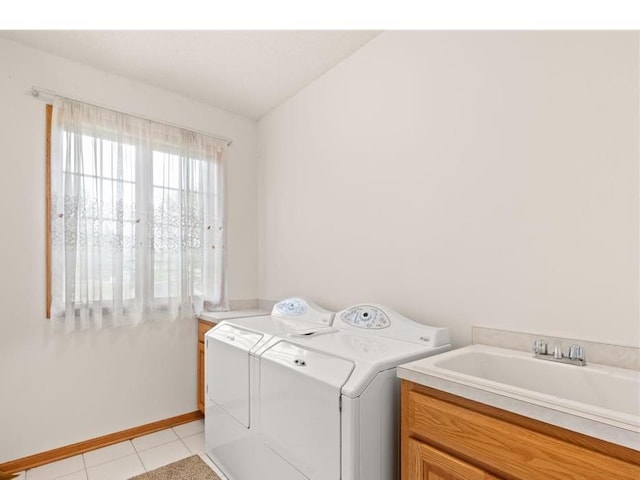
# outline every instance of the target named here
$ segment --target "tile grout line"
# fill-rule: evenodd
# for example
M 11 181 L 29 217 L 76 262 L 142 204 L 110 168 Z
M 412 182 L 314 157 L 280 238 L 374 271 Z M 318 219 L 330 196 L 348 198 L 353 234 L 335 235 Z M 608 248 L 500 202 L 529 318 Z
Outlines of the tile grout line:
M 85 472 L 85 476 L 88 478 L 88 473 L 86 468 L 86 464 L 83 453 L 77 455 L 81 456 L 83 465 L 83 468 L 70 472 L 65 473 L 61 476 L 57 476 L 55 480 L 63 478 L 67 476 L 76 474 L 83 471 Z M 75 458 L 73 457 L 64 458 L 57 461 L 44 464 L 37 467 L 32 468 L 25 470 L 22 472 L 18 472 L 18 476 L 20 473 L 24 473 L 24 480 L 28 480 L 27 479 L 29 475 L 29 471 L 50 465 L 54 463 L 65 461 L 69 458 Z
M 185 448 L 190 455 L 190 456 L 194 455 L 194 454 L 184 442 L 182 438 L 179 437 L 179 439 L 181 443 Z
M 83 464 L 84 466 L 85 478 L 87 479 L 89 478 L 87 466 L 84 452 L 82 455 Z
M 141 458 L 138 450 L 132 440 L 129 440 L 130 444 L 131 443 L 136 455 L 144 469 L 145 473 L 148 472 L 148 471 L 144 463 Z
M 138 450 L 135 445 L 133 439 L 128 441 L 130 441 L 146 473 L 149 471 L 143 461 L 140 455 L 140 452 L 153 449 L 170 443 L 176 440 L 170 440 L 166 442 L 148 448 L 144 450 Z M 171 430 L 171 431 L 177 438 L 177 439 L 181 441 L 181 439 L 172 426 L 165 430 Z M 188 451 L 190 451 L 187 446 L 183 444 Z M 158 432 L 153 432 L 156 433 Z
M 187 437 L 182 437 L 178 434 L 172 426 L 172 429 L 180 441 L 181 443 L 191 455 L 195 455 L 194 454 L 182 439 Z
M 186 444 L 183 440 L 183 437 L 182 437 L 175 431 L 173 427 L 172 428 L 173 432 L 174 432 L 182 444 L 190 455 L 190 456 L 194 455 L 194 454 Z
M 98 463 L 89 467 L 86 463 L 86 459 L 85 457 L 86 453 L 91 453 L 97 450 L 101 450 L 103 448 L 108 448 L 114 445 L 117 445 L 121 443 L 129 443 L 134 450 L 134 453 L 137 453 L 135 448 L 131 440 L 125 440 L 112 445 L 111 445 L 87 452 L 83 453 L 83 460 L 85 465 L 85 469 L 88 478 L 88 472 L 89 468 L 93 469 L 101 466 L 133 455 L 134 454 L 128 453 L 124 455 L 117 456 L 108 460 Z

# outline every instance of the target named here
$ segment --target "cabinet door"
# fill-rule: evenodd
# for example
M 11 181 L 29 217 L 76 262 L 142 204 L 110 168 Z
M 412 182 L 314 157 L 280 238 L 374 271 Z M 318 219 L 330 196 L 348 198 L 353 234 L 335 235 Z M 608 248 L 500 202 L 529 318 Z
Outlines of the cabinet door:
M 205 390 L 204 386 L 205 382 L 204 375 L 204 342 L 198 342 L 198 352 L 197 375 L 198 382 L 197 385 L 197 405 L 199 410 L 203 413 L 205 413 L 205 406 L 204 398 Z
M 493 476 L 481 469 L 423 443 L 410 438 L 407 443 L 410 452 L 407 463 L 403 468 L 407 469 L 407 475 L 402 477 L 405 480 L 498 480 L 497 477 Z
M 198 345 L 197 368 L 197 407 L 204 415 L 205 411 L 205 374 L 204 351 L 204 343 L 205 339 L 204 337 L 207 332 L 217 324 L 215 323 L 203 320 L 198 320 Z

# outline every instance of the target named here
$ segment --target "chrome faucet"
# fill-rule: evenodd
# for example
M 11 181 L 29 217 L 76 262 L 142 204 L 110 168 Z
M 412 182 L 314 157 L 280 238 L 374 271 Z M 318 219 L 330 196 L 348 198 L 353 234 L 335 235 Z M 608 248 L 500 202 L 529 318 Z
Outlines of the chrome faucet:
M 548 353 L 548 344 L 544 340 L 538 339 L 533 342 L 533 348 L 534 358 L 545 360 L 580 366 L 586 366 L 586 361 L 585 350 L 583 346 L 579 345 L 572 345 L 569 349 L 568 355 L 566 357 L 563 353 L 560 345 L 556 344 L 552 353 Z

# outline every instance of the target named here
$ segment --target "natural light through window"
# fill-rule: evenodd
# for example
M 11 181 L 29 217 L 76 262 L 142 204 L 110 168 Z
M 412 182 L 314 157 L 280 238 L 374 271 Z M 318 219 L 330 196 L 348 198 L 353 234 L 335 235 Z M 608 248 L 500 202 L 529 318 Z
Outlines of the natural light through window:
M 69 329 L 133 324 L 164 318 L 176 318 L 193 315 L 207 301 L 220 306 L 224 306 L 224 202 L 221 142 L 206 136 L 88 105 L 62 100 L 54 107 L 51 137 L 51 316 Z

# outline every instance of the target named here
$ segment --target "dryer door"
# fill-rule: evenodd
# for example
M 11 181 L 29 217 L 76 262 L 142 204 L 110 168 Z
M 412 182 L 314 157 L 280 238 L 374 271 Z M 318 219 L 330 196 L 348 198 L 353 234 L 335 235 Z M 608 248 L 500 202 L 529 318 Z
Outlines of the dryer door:
M 263 335 L 228 324 L 222 324 L 207 332 L 207 355 L 206 374 L 209 399 L 246 428 L 250 427 L 250 360 L 249 353 L 263 337 Z
M 286 341 L 281 341 L 264 352 L 260 358 L 259 429 L 267 444 L 276 452 L 308 478 L 316 480 L 334 480 L 340 478 L 341 438 L 340 398 L 342 386 L 350 376 L 354 366 L 351 361 L 299 347 Z

